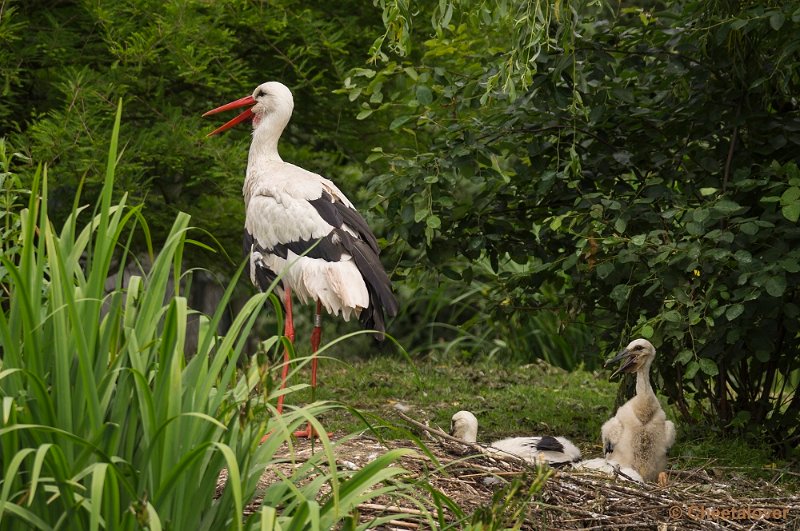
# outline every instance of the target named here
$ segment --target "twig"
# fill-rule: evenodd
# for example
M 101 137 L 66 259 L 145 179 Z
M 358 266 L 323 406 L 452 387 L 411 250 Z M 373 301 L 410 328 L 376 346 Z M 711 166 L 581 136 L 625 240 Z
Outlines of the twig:
M 417 509 L 401 507 L 398 506 L 369 503 L 362 503 L 357 506 L 360 509 L 365 509 L 398 513 L 405 513 L 415 515 L 425 515 L 426 513 Z
M 411 418 L 404 414 L 402 411 L 396 410 L 397 415 L 407 422 L 421 429 L 430 434 L 434 435 L 443 439 L 458 443 L 472 448 L 479 451 L 484 449 L 476 443 L 470 443 L 456 437 L 450 435 L 437 427 L 433 428 Z
M 524 473 L 521 471 L 497 471 L 487 470 L 483 473 L 479 474 L 466 474 L 458 476 L 461 479 L 469 479 L 481 477 L 485 477 L 487 474 L 491 474 L 492 476 L 505 477 L 513 477 L 522 475 Z
M 556 510 L 563 512 L 577 514 L 586 517 L 598 520 L 607 520 L 613 518 L 609 516 L 578 508 L 572 505 L 554 505 L 543 502 L 535 502 L 537 506 L 544 508 Z
M 396 526 L 405 528 L 414 529 L 419 529 L 421 525 L 411 522 L 396 520 L 391 520 L 386 524 L 389 525 Z
M 486 456 L 496 460 L 525 466 L 529 468 L 535 468 L 533 465 L 520 457 L 500 450 L 495 450 L 487 455 L 487 448 L 477 443 L 471 443 L 450 435 L 446 433 L 438 427 L 432 428 L 409 417 L 402 412 L 398 410 L 396 412 L 402 419 L 432 435 L 437 436 L 445 440 L 451 441 L 468 447 Z
M 725 193 L 729 179 L 731 166 L 738 134 L 738 122 L 742 105 L 740 100 L 737 105 L 734 127 L 725 164 L 722 188 L 723 193 Z

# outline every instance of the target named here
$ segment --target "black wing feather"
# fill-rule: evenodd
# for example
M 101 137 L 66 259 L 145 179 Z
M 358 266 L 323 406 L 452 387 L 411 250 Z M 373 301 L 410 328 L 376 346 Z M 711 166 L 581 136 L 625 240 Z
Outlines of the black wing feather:
M 564 452 L 564 448 L 560 441 L 558 441 L 555 437 L 549 436 L 543 436 L 539 441 L 536 446 L 537 450 L 544 451 Z
M 380 250 L 376 239 L 369 226 L 359 212 L 336 200 L 324 190 L 320 198 L 310 201 L 323 220 L 335 228 L 324 240 L 329 240 L 331 244 L 335 236 L 345 251 L 352 256 L 356 265 L 365 281 L 368 290 L 370 302 L 368 307 L 361 312 L 360 321 L 364 328 L 385 331 L 385 310 L 387 316 L 396 316 L 398 309 L 398 303 L 391 290 L 391 283 L 379 259 Z M 328 248 L 327 242 L 323 249 L 313 248 L 309 254 L 317 252 L 321 254 L 320 258 L 326 258 L 324 249 Z M 353 236 L 342 227 L 346 226 L 357 234 L 359 238 Z M 383 333 L 376 337 L 382 341 Z M 340 259 L 341 253 L 333 259 Z M 322 241 L 317 247 L 323 247 Z M 307 245 L 311 242 L 303 242 Z
M 351 236 L 347 233 L 342 233 L 344 246 L 349 251 L 364 279 L 368 290 L 370 302 L 369 307 L 363 310 L 360 316 L 360 321 L 364 328 L 377 330 L 382 333 L 376 337 L 380 340 L 384 338 L 382 334 L 385 330 L 385 324 L 384 309 L 388 316 L 396 316 L 398 309 L 398 303 L 391 290 L 391 283 L 381 264 L 377 254 L 373 253 L 368 244 Z
M 341 229 L 343 225 L 346 225 L 360 236 L 363 241 L 366 242 L 375 254 L 380 254 L 380 250 L 376 239 L 369 226 L 359 212 L 354 209 L 349 207 L 340 201 L 334 201 L 333 197 L 328 193 L 323 191 L 321 197 L 315 200 L 309 202 L 317 211 L 324 221 L 337 229 Z
M 260 260 L 250 266 L 256 270 L 251 270 L 251 277 L 259 290 L 263 292 L 267 290 L 272 283 L 277 277 L 277 273 L 265 265 Z M 266 250 L 259 246 L 252 234 L 245 230 L 243 239 L 244 255 L 249 258 L 250 254 L 255 251 L 266 254 Z
M 318 240 L 299 240 L 276 245 L 272 250 L 273 253 L 286 260 L 287 259 L 289 249 L 298 256 L 304 255 L 310 258 L 322 259 L 331 262 L 340 261 L 343 249 L 340 244 L 334 243 L 333 232 Z
M 325 222 L 336 228 L 341 228 L 343 221 L 342 217 L 333 201 L 333 197 L 327 192 L 323 191 L 321 197 L 308 201 L 315 209 Z
M 286 259 L 289 251 L 301 255 L 333 262 L 341 260 L 342 254 L 346 253 L 352 256 L 355 264 L 365 281 L 369 296 L 369 306 L 361 311 L 359 320 L 364 328 L 382 332 L 375 337 L 383 341 L 385 328 L 385 315 L 396 316 L 399 306 L 391 290 L 391 283 L 379 259 L 380 250 L 376 238 L 364 219 L 357 211 L 334 199 L 329 193 L 323 191 L 320 198 L 309 201 L 323 220 L 334 228 L 328 235 L 318 240 L 301 240 L 282 243 L 271 249 L 262 249 L 251 234 L 245 231 L 244 248 L 246 255 L 255 249 L 263 253 L 272 253 Z M 257 268 L 254 276 L 260 289 L 265 289 L 278 275 L 263 265 Z M 345 225 L 359 236 L 357 237 L 344 229 Z
M 362 310 L 359 319 L 364 329 L 373 329 L 381 332 L 385 332 L 385 321 L 384 310 L 387 316 L 396 316 L 398 309 L 398 303 L 391 290 L 391 281 L 385 272 L 378 256 L 367 243 L 342 230 L 334 229 L 331 233 L 319 240 L 300 240 L 281 244 L 268 251 L 286 259 L 290 250 L 296 254 L 329 261 L 338 261 L 344 253 L 351 255 L 357 268 L 365 281 L 369 296 L 369 306 Z M 384 334 L 380 334 L 375 337 L 382 341 Z

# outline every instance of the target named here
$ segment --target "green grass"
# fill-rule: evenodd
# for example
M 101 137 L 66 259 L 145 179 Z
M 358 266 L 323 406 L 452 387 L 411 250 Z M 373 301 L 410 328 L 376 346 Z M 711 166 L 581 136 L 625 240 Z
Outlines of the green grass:
M 377 413 L 390 413 L 393 406 L 399 402 L 411 407 L 415 414 L 448 429 L 451 415 L 462 408 L 477 414 L 481 424 L 481 438 L 498 437 L 529 432 L 557 432 L 579 439 L 587 439 L 598 431 L 610 411 L 609 400 L 616 393 L 616 385 L 583 370 L 570 373 L 542 363 L 508 366 L 489 360 L 466 364 L 450 360 L 431 360 L 410 364 L 402 358 L 386 356 L 362 361 L 344 362 L 337 360 L 323 360 L 320 376 L 322 383 L 317 396 L 321 399 L 340 400 L 359 409 Z M 333 418 L 333 428 L 346 431 L 354 426 L 344 416 Z

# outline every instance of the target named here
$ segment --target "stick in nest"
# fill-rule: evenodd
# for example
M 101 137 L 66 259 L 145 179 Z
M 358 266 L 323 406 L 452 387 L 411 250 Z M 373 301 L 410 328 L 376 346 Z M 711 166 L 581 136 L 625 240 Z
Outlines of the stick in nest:
M 411 418 L 404 414 L 402 411 L 396 410 L 396 413 L 405 421 L 421 429 L 430 434 L 445 440 L 458 443 L 471 448 L 477 451 L 482 451 L 483 449 L 478 443 L 469 443 L 461 439 L 452 436 L 442 430 L 441 428 L 437 427 L 433 428 Z

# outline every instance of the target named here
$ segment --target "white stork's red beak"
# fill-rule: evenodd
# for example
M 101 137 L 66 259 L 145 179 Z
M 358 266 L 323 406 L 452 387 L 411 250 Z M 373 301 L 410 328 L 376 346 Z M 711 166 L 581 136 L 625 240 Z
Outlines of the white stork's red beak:
M 204 113 L 203 117 L 225 111 L 242 107 L 255 105 L 256 102 L 252 95 L 236 100 Z M 207 135 L 209 137 L 222 132 L 240 123 L 253 118 L 254 114 L 252 110 L 249 108 L 231 120 L 216 129 Z

